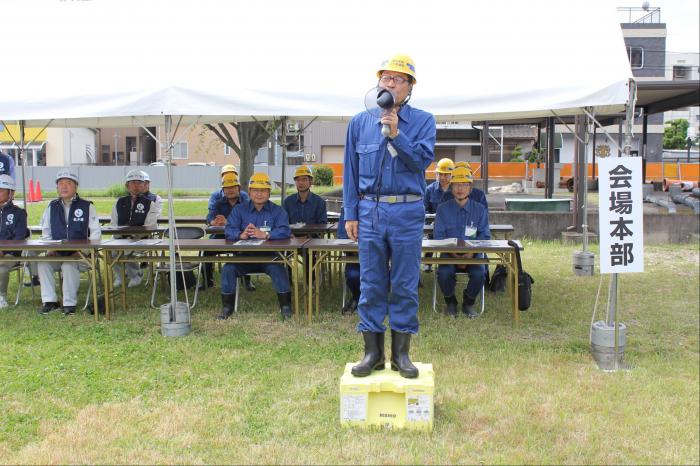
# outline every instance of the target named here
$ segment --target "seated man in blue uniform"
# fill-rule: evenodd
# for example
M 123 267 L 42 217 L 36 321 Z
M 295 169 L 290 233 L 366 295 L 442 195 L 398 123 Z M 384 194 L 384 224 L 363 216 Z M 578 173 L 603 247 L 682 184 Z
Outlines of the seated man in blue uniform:
M 124 182 L 129 194 L 118 199 L 113 207 L 111 215 L 111 224 L 115 226 L 132 226 L 157 227 L 158 217 L 161 209 L 154 198 L 145 196 L 145 179 L 143 171 L 135 169 L 128 172 Z M 142 272 L 138 263 L 129 262 L 125 266 L 125 270 L 129 288 L 137 286 L 142 283 Z M 113 267 L 115 278 L 113 286 L 118 288 L 122 283 L 122 264 L 115 264 Z M 133 237 L 129 236 L 114 235 L 118 238 Z M 127 256 L 133 252 L 126 252 Z
M 454 162 L 448 158 L 444 158 L 437 162 L 436 171 L 437 179 L 427 187 L 424 201 L 426 213 L 435 214 L 439 205 L 453 197 L 450 189 L 450 182 L 451 174 L 454 168 Z
M 101 228 L 95 207 L 92 203 L 79 197 L 77 191 L 79 180 L 77 174 L 71 168 L 59 170 L 56 176 L 58 198 L 50 202 L 45 210 L 41 220 L 42 234 L 40 240 L 99 240 L 101 236 Z M 54 310 L 59 308 L 55 287 L 55 271 L 61 270 L 63 278 L 62 294 L 63 298 L 63 315 L 71 315 L 75 313 L 77 301 L 77 294 L 80 283 L 80 271 L 86 269 L 85 265 L 74 262 L 39 262 L 38 268 L 41 290 L 41 296 L 43 305 L 38 313 L 45 315 Z M 56 252 L 51 251 L 47 256 L 65 256 L 79 253 L 67 251 Z
M 232 241 L 251 239 L 274 240 L 287 239 L 292 237 L 287 215 L 284 209 L 269 201 L 271 188 L 270 177 L 263 173 L 255 173 L 251 178 L 248 185 L 250 198 L 250 202 L 241 203 L 233 208 L 226 224 L 225 233 L 226 239 Z M 277 292 L 282 318 L 287 319 L 292 317 L 290 284 L 286 268 L 282 263 L 229 263 L 224 265 L 221 278 L 222 298 L 223 307 L 218 319 L 228 319 L 235 309 L 235 294 L 237 282 L 237 277 L 250 273 L 264 272 L 271 277 L 273 286 Z
M 351 297 L 344 305 L 341 311 L 342 315 L 348 315 L 352 314 L 356 311 L 360 297 L 360 265 L 357 263 L 347 263 L 345 266 L 345 282 L 347 287 L 351 293 Z M 349 239 L 345 229 L 344 209 L 341 208 L 340 216 L 337 231 L 337 238 L 342 239 Z M 348 252 L 346 255 L 355 255 L 357 254 Z
M 473 186 L 472 185 L 471 191 L 469 197 L 470 199 L 480 203 L 488 210 L 488 205 L 485 193 L 481 190 Z M 468 169 L 473 179 L 473 174 L 474 172 L 469 162 L 463 161 L 455 162 L 454 167 L 455 168 L 463 167 Z
M 454 168 L 454 162 L 448 158 L 444 158 L 437 162 L 436 171 L 436 180 L 427 187 L 424 202 L 426 213 L 435 214 L 439 205 L 444 202 L 452 198 L 452 192 L 449 190 L 451 173 Z M 427 272 L 432 272 L 432 265 L 426 263 L 422 269 Z M 432 257 L 432 253 L 427 253 L 425 257 Z M 427 237 L 431 238 L 432 234 Z
M 438 208 L 435 220 L 434 239 L 456 238 L 461 240 L 472 239 L 490 239 L 488 212 L 481 203 L 472 200 L 469 196 L 473 180 L 470 172 L 465 168 L 455 168 L 452 173 L 451 186 L 454 198 L 442 204 Z M 474 307 L 475 301 L 484 284 L 486 277 L 485 266 L 480 264 L 470 265 L 454 265 L 440 264 L 437 271 L 437 280 L 445 298 L 446 306 L 446 314 L 456 317 L 457 313 L 457 299 L 455 295 L 456 280 L 455 276 L 457 272 L 465 272 L 469 274 L 469 282 L 463 293 L 462 311 L 469 319 L 479 316 Z M 467 253 L 452 255 L 456 257 L 471 258 L 473 254 Z
M 310 190 L 313 182 L 313 178 L 312 173 L 307 166 L 303 165 L 296 169 L 294 177 L 297 193 L 291 195 L 284 199 L 283 205 L 289 217 L 290 224 L 300 223 L 309 224 L 316 224 L 327 223 L 327 210 L 325 200 Z
M 419 326 L 417 315 L 421 252 L 425 214 L 423 199 L 426 191 L 425 171 L 434 159 L 436 124 L 432 114 L 407 105 L 416 81 L 416 69 L 413 60 L 405 55 L 397 55 L 381 63 L 376 75 L 379 79 L 378 87 L 389 90 L 394 96 L 395 105 L 378 118 L 369 112 L 363 112 L 354 116 L 348 127 L 345 149 L 343 189 L 346 229 L 349 238 L 358 241 L 361 276 L 361 292 L 358 307 L 359 322 L 358 331 L 362 333 L 364 342 L 364 356 L 361 362 L 352 368 L 352 375 L 360 377 L 370 375 L 373 370 L 382 370 L 385 366 L 384 346 L 385 320 L 388 314 L 392 338 L 391 368 L 407 378 L 418 378 L 418 370 L 409 358 L 411 335 L 418 332 Z
M 0 177 L 0 240 L 24 240 L 29 237 L 29 231 L 27 227 L 27 212 L 12 203 L 15 190 L 15 180 L 10 176 L 3 173 Z M 7 308 L 8 304 L 6 297 L 8 286 L 10 271 L 18 262 L 0 262 L 0 309 Z M 0 251 L 0 256 L 21 256 L 21 251 Z
M 221 179 L 221 190 L 223 196 L 215 201 L 213 205 L 210 203 L 207 219 L 207 224 L 213 226 L 226 226 L 227 220 L 234 207 L 240 203 L 249 202 L 249 197 L 245 192 L 241 192 L 237 174 L 232 171 L 224 173 Z M 214 286 L 213 268 L 213 263 L 205 263 L 204 266 L 206 281 L 204 286 L 210 288 Z M 251 283 L 250 276 L 245 275 L 244 280 L 245 287 L 249 291 L 255 291 L 255 286 Z M 209 238 L 216 239 L 221 239 L 225 238 L 225 234 L 212 234 Z M 205 251 L 203 255 L 210 256 L 220 254 L 216 252 Z

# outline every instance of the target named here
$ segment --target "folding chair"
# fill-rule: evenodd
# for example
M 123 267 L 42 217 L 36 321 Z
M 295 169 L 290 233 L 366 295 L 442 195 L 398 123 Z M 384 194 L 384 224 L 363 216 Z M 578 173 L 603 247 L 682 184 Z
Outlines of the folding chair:
M 245 286 L 244 283 L 244 276 L 237 276 L 236 279 L 237 283 L 235 295 L 234 313 L 238 312 L 238 304 L 240 289 Z M 252 277 L 255 276 L 266 276 L 265 272 L 256 272 L 252 273 L 248 273 L 244 275 L 246 276 Z
M 193 309 L 196 306 L 200 282 L 202 277 L 203 265 L 202 261 L 194 261 L 185 255 L 185 257 L 178 255 L 176 258 L 175 270 L 177 275 L 190 271 L 197 271 L 197 276 L 195 286 L 194 299 L 189 309 Z M 183 226 L 181 227 L 175 227 L 175 236 L 179 239 L 202 239 L 205 235 L 205 231 L 203 228 L 194 226 Z M 159 262 L 154 268 L 154 274 L 150 306 L 154 308 L 159 308 L 155 303 L 155 297 L 159 274 L 164 273 L 170 273 L 169 262 Z M 163 233 L 163 238 L 169 238 L 169 229 Z M 161 252 L 161 257 L 165 258 L 165 252 Z M 189 256 L 193 258 L 201 256 L 201 252 L 198 256 Z M 176 280 L 176 277 L 170 277 L 171 280 Z M 186 294 L 186 283 L 183 284 Z
M 432 308 L 435 313 L 437 310 L 437 292 L 438 286 L 437 267 L 434 272 L 434 279 L 432 301 Z M 456 272 L 456 281 L 458 284 L 461 283 L 466 285 L 468 283 L 469 275 L 467 272 Z M 485 286 L 482 286 L 480 294 L 480 310 L 479 315 L 484 314 L 485 304 Z M 467 282 L 460 282 L 459 277 L 461 276 L 467 276 Z

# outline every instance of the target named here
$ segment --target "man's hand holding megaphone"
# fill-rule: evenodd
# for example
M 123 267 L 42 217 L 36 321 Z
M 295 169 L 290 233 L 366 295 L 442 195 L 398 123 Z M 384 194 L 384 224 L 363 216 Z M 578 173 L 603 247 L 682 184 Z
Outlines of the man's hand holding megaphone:
M 393 108 L 384 112 L 381 118 L 381 124 L 385 127 L 389 127 L 389 134 L 385 136 L 394 139 L 398 134 L 398 121 L 397 107 L 393 107 Z

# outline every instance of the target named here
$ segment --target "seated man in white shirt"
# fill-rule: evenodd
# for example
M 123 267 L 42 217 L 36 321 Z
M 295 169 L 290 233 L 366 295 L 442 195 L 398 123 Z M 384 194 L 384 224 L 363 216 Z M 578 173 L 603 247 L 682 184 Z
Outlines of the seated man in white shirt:
M 61 169 L 56 176 L 58 198 L 50 202 L 43 214 L 41 223 L 42 231 L 41 240 L 99 240 L 101 236 L 101 229 L 96 210 L 92 202 L 80 198 L 77 193 L 79 181 L 77 174 L 70 169 Z M 40 280 L 43 307 L 38 312 L 44 316 L 59 308 L 55 287 L 55 271 L 61 270 L 63 277 L 63 312 L 66 316 L 75 314 L 77 299 L 77 294 L 80 283 L 80 271 L 86 269 L 85 265 L 74 262 L 39 262 L 38 269 Z M 66 256 L 79 254 L 78 252 L 66 251 L 50 251 L 47 256 Z

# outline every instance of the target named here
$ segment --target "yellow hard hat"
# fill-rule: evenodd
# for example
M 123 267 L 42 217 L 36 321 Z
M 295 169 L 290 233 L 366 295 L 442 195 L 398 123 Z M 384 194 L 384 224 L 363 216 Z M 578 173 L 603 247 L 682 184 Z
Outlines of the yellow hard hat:
M 378 71 L 377 72 L 377 77 L 380 78 L 383 71 L 393 71 L 406 74 L 412 77 L 412 83 L 415 84 L 416 82 L 415 64 L 412 58 L 407 55 L 398 54 L 382 62 Z
M 471 171 L 464 167 L 456 167 L 452 172 L 452 176 L 450 182 L 454 184 L 455 183 L 473 183 L 473 177 Z
M 234 165 L 230 164 L 225 164 L 221 169 L 220 175 L 222 176 L 227 173 L 233 173 L 238 174 L 237 170 Z
M 466 161 L 462 161 L 458 162 L 455 162 L 454 164 L 454 168 L 462 167 L 466 168 L 470 170 L 472 169 L 470 163 Z
M 439 160 L 437 164 L 436 171 L 438 173 L 452 173 L 453 170 L 455 166 L 454 162 L 450 159 L 448 158 L 444 158 L 440 160 Z
M 270 189 L 272 188 L 269 176 L 264 173 L 255 173 L 250 179 L 248 186 L 249 188 L 253 188 Z
M 222 188 L 224 188 L 240 186 L 240 184 L 238 180 L 238 176 L 235 173 L 229 172 L 225 174 L 224 174 L 222 178 L 221 185 Z
M 313 178 L 312 172 L 311 171 L 307 166 L 303 165 L 300 165 L 295 171 L 294 177 L 293 178 L 295 179 L 302 176 L 307 176 Z

